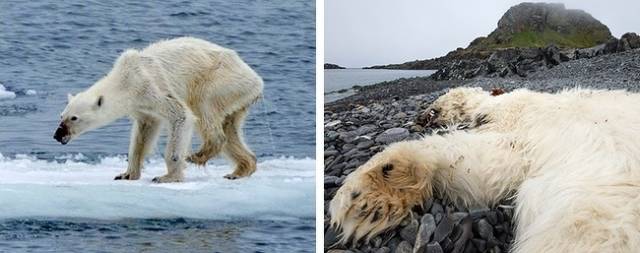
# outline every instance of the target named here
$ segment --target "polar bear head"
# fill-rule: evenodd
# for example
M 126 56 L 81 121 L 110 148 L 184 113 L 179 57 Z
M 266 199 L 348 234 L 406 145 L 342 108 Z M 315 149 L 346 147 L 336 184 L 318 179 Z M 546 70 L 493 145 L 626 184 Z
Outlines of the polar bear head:
M 495 89 L 491 92 L 485 91 L 478 87 L 473 88 L 464 87 L 460 88 L 455 88 L 450 90 L 445 94 L 436 99 L 423 113 L 418 116 L 416 122 L 426 127 L 438 127 L 469 124 L 473 121 L 473 115 L 472 111 L 478 107 L 485 99 L 504 93 L 504 91 L 500 89 Z
M 139 55 L 137 51 L 133 50 L 128 50 L 121 55 L 116 62 L 113 69 L 103 78 L 97 82 L 88 89 L 75 95 L 68 94 L 68 104 L 61 114 L 61 121 L 54 135 L 54 139 L 58 141 L 64 145 L 76 137 L 87 131 L 103 126 L 124 116 L 128 113 L 132 100 L 131 95 L 141 82 L 140 75 Z
M 109 117 L 104 117 L 110 113 L 104 113 L 104 109 L 106 102 L 105 96 L 91 93 L 92 92 L 81 92 L 74 96 L 68 93 L 68 104 L 61 115 L 61 122 L 55 133 L 54 138 L 62 144 L 66 144 L 75 137 L 85 132 L 100 127 L 112 121 Z

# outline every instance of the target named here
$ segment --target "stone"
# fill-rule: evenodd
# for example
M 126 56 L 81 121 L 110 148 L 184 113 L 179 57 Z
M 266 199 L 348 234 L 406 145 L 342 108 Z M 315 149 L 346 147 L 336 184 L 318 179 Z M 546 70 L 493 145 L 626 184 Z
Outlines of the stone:
M 482 239 L 475 238 L 471 240 L 474 245 L 478 250 L 478 251 L 483 252 L 486 250 L 486 241 Z
M 339 233 L 331 227 L 330 227 L 325 231 L 324 238 L 324 248 L 329 248 L 334 245 L 338 242 L 338 237 Z
M 392 128 L 385 131 L 376 137 L 375 141 L 380 143 L 389 144 L 395 142 L 400 141 L 408 137 L 409 136 L 409 132 L 407 129 L 403 128 Z
M 443 249 L 442 248 L 438 242 L 432 242 L 427 245 L 426 250 L 427 253 L 444 253 Z
M 629 48 L 630 49 L 640 48 L 640 36 L 635 33 L 631 32 L 630 33 L 626 33 L 621 36 L 620 41 L 626 44 Z
M 400 112 L 396 114 L 392 117 L 396 119 L 401 119 L 407 117 L 407 114 L 403 112 Z
M 440 203 L 434 202 L 431 207 L 430 212 L 432 214 L 444 213 L 444 209 L 442 205 Z
M 371 124 L 367 124 L 362 126 L 361 126 L 355 130 L 355 133 L 358 135 L 364 135 L 372 132 L 377 130 L 379 128 L 376 126 Z
M 419 225 L 418 221 L 415 219 L 411 219 L 410 223 L 406 226 L 400 231 L 400 235 L 402 239 L 411 242 L 415 242 L 418 231 Z
M 370 242 L 373 247 L 377 248 L 381 247 L 382 243 L 382 238 L 379 236 L 374 237 L 371 241 L 372 242 Z
M 459 228 L 460 234 L 455 240 L 453 243 L 453 251 L 451 252 L 461 253 L 464 251 L 465 247 L 468 243 L 468 242 L 473 236 L 473 230 L 472 228 L 473 224 L 473 220 L 469 217 L 471 216 L 467 216 L 461 221 L 460 226 L 456 227 Z
M 339 153 L 338 152 L 338 151 L 334 149 L 330 150 L 326 150 L 324 151 L 324 155 L 325 159 L 327 157 L 333 156 Z
M 331 249 L 333 250 L 328 250 L 327 253 L 354 253 L 353 251 L 349 250 L 335 249 Z
M 329 187 L 336 186 L 336 182 L 339 178 L 336 176 L 325 176 L 324 179 L 324 183 L 325 187 Z
M 394 253 L 412 253 L 412 247 L 410 243 L 406 241 L 401 241 L 403 242 L 400 242 L 394 251 Z
M 335 121 L 331 121 L 325 124 L 325 128 L 335 127 L 336 126 L 342 123 L 342 121 L 340 120 L 333 120 Z
M 433 239 L 433 241 L 436 241 L 440 242 L 450 235 L 449 234 L 452 232 L 454 226 L 453 221 L 447 217 L 443 217 L 439 224 L 437 226 L 434 232 Z
M 422 252 L 426 250 L 426 246 L 429 242 L 432 235 L 436 228 L 436 224 L 433 215 L 426 213 L 421 219 L 421 223 L 419 227 L 418 231 L 414 245 L 414 252 Z
M 383 247 L 376 249 L 371 252 L 375 253 L 390 253 L 391 251 L 391 249 L 387 247 Z
M 469 214 L 465 212 L 456 212 L 452 214 L 451 213 L 451 217 L 455 222 L 460 221 L 464 218 L 468 216 L 469 216 Z
M 485 219 L 481 219 L 475 223 L 473 227 L 473 228 L 478 235 L 482 238 L 487 240 L 491 238 L 493 238 L 493 228 L 489 222 Z
M 485 214 L 491 209 L 487 208 L 479 208 L 477 209 L 473 209 L 469 210 L 469 214 L 474 220 L 485 216 Z
M 375 144 L 374 141 L 373 141 L 369 139 L 369 140 L 360 141 L 356 146 L 356 148 L 361 149 L 367 149 Z

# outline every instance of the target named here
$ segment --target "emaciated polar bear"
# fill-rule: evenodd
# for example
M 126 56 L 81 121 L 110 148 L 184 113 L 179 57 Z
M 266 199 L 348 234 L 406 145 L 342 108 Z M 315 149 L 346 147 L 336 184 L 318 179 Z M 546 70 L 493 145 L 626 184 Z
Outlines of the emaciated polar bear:
M 331 224 L 342 228 L 342 242 L 363 239 L 368 240 L 385 229 L 396 226 L 408 215 L 412 207 L 419 205 L 428 197 L 437 194 L 450 199 L 459 205 L 469 207 L 492 206 L 507 198 L 514 198 L 516 206 L 516 236 L 512 252 L 637 252 L 640 247 L 640 94 L 619 90 L 615 91 L 572 89 L 553 94 L 535 92 L 523 89 L 494 97 L 478 88 L 460 88 L 452 90 L 433 103 L 426 113 L 432 123 L 449 125 L 464 123 L 472 125 L 470 130 L 454 130 L 447 134 L 426 136 L 422 139 L 392 144 L 349 175 L 330 203 Z
M 61 115 L 61 123 L 53 138 L 64 144 L 83 133 L 107 124 L 121 117 L 130 116 L 134 121 L 129 152 L 127 170 L 114 179 L 136 180 L 140 178 L 144 156 L 152 150 L 162 124 L 168 125 L 168 140 L 164 157 L 168 171 L 166 175 L 154 178 L 152 182 L 177 182 L 183 180 L 183 170 L 186 166 L 186 160 L 202 165 L 223 150 L 236 164 L 235 170 L 225 177 L 231 179 L 248 176 L 256 170 L 256 158 L 243 142 L 241 128 L 249 106 L 261 96 L 264 82 L 234 51 L 200 39 L 185 37 L 155 43 L 140 51 L 132 49 L 125 51 L 116 61 L 112 70 L 104 77 L 88 89 L 73 96 L 69 94 L 69 102 Z M 187 157 L 192 135 L 192 129 L 194 122 L 202 139 L 202 144 L 199 151 Z

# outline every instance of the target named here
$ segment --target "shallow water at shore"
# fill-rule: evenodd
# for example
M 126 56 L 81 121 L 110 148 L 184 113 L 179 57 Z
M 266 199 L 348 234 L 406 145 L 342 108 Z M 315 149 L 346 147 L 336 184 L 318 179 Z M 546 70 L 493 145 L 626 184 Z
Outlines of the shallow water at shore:
M 325 95 L 325 103 L 328 102 L 334 101 L 340 98 L 346 97 L 354 93 L 353 86 L 365 86 L 387 81 L 395 80 L 401 78 L 428 76 L 436 71 L 430 70 L 398 70 L 376 69 L 324 69 L 324 79 L 325 85 L 324 89 Z

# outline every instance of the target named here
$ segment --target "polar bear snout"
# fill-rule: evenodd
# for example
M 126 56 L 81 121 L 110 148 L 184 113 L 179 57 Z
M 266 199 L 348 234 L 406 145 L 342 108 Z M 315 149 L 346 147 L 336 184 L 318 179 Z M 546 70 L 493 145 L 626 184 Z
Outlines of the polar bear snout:
M 68 143 L 71 138 L 71 133 L 70 135 L 69 127 L 62 121 L 56 130 L 53 137 L 54 139 L 64 145 Z
M 423 113 L 418 116 L 416 120 L 416 123 L 423 126 L 424 127 L 437 127 L 440 125 L 437 121 L 440 112 L 437 109 L 430 107 Z

